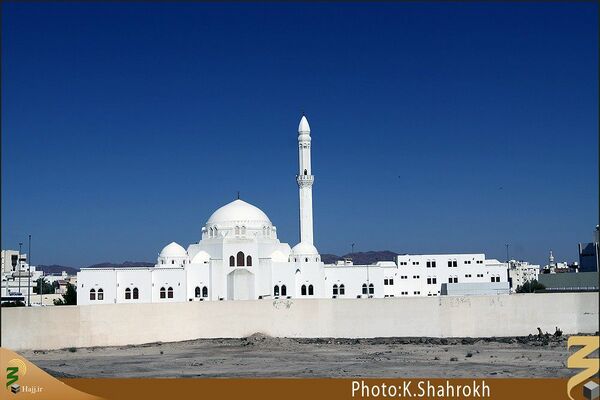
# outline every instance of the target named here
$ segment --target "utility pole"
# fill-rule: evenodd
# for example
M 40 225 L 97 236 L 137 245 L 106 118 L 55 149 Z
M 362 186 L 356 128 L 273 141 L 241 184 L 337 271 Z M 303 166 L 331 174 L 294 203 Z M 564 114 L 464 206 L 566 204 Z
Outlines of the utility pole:
M 29 234 L 28 237 L 29 242 L 28 245 L 29 250 L 28 253 L 28 306 L 31 306 L 30 297 L 30 293 L 31 287 L 30 283 L 31 279 L 31 234 Z
M 354 254 L 354 249 L 355 243 L 352 243 L 351 246 L 351 255 Z
M 21 262 L 22 242 L 19 242 L 19 252 L 17 266 L 18 278 L 19 280 L 18 287 L 19 297 L 21 294 Z

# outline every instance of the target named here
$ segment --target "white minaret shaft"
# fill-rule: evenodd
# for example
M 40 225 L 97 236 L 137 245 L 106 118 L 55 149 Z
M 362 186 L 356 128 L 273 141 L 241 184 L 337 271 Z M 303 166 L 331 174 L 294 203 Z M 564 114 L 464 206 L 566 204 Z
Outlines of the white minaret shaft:
M 305 116 L 303 115 L 299 125 L 298 132 L 299 160 L 299 172 L 297 176 L 297 182 L 299 187 L 300 205 L 300 242 L 313 244 L 313 222 L 312 199 L 312 187 L 314 180 L 311 170 L 311 146 L 310 127 Z

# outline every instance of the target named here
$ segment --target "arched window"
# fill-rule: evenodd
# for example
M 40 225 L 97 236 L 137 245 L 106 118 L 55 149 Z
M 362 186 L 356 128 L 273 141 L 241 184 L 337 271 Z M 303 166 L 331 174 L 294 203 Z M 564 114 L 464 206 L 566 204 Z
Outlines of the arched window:
M 229 265 L 233 267 L 234 265 L 235 267 L 235 258 L 232 254 L 232 256 L 230 256 L 229 261 Z
M 173 298 L 173 288 L 171 287 L 169 287 L 167 291 L 167 297 L 169 298 Z
M 131 290 L 130 288 L 126 288 L 125 291 L 125 299 L 131 299 Z
M 308 290 L 308 295 L 314 295 L 314 292 L 313 285 L 309 285 Z
M 338 286 L 339 285 L 335 284 L 333 286 L 332 294 L 334 295 L 338 295 Z
M 213 228 L 211 227 L 210 226 L 208 230 L 209 236 L 209 238 L 212 238 L 213 236 Z
M 345 285 L 343 284 L 342 283 L 339 287 L 339 295 L 345 295 Z
M 198 298 L 201 296 L 201 291 L 200 287 L 196 287 L 195 290 L 195 297 Z
M 307 294 L 307 290 L 306 285 L 302 285 L 301 288 L 301 295 L 304 296 Z
M 243 226 L 241 228 L 241 234 L 244 235 L 246 234 L 246 228 L 247 227 Z
M 308 258 L 305 258 L 305 262 L 308 262 Z
M 304 175 L 307 176 L 307 169 L 304 169 Z
M 208 297 L 208 289 L 205 285 L 202 289 L 202 296 L 204 297 Z
M 139 291 L 137 287 L 133 289 L 133 299 L 139 299 Z
M 373 284 L 369 284 L 369 294 L 374 294 L 374 286 Z
M 362 286 L 362 294 L 368 294 L 368 291 L 367 286 L 368 285 L 364 284 Z
M 99 300 L 103 300 L 103 290 L 101 287 L 99 290 L 98 288 L 97 295 L 97 299 Z
M 89 296 L 90 300 L 96 300 L 96 293 L 95 289 L 91 289 L 89 293 Z
M 239 235 L 240 233 L 240 228 L 241 227 L 237 226 L 235 228 L 235 235 Z
M 279 296 L 279 287 L 280 286 L 276 285 L 274 287 L 274 296 Z
M 218 235 L 218 229 L 219 228 L 215 227 L 213 229 L 213 234 L 214 236 L 212 237 L 217 237 Z
M 237 266 L 244 266 L 245 264 L 245 258 L 244 253 L 240 251 L 240 252 L 237 253 Z
M 287 294 L 287 290 L 286 285 L 282 285 L 281 288 L 281 294 L 282 296 L 286 296 Z
M 160 290 L 160 298 L 162 299 L 166 298 L 166 292 L 164 287 L 161 287 Z
M 246 258 L 246 266 L 252 266 L 252 258 L 249 254 Z

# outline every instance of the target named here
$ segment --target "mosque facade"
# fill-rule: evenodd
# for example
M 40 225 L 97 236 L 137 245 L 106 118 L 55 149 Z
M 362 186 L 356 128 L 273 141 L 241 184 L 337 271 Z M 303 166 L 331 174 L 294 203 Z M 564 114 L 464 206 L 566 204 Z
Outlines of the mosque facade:
M 175 242 L 166 245 L 158 255 L 157 262 L 153 267 L 101 268 L 82 268 L 77 277 L 77 301 L 79 305 L 96 304 L 244 300 L 294 298 L 369 298 L 482 294 L 487 295 L 505 294 L 509 292 L 507 265 L 496 260 L 487 260 L 483 254 L 398 255 L 394 261 L 381 262 L 371 265 L 354 265 L 350 259 L 328 265 L 324 264 L 313 240 L 312 189 L 314 182 L 311 165 L 311 130 L 306 116 L 302 116 L 298 130 L 299 171 L 296 178 L 299 190 L 300 242 L 293 247 L 279 240 L 276 227 L 262 210 L 239 198 L 217 209 L 209 218 L 203 228 L 199 242 L 191 244 L 186 249 Z

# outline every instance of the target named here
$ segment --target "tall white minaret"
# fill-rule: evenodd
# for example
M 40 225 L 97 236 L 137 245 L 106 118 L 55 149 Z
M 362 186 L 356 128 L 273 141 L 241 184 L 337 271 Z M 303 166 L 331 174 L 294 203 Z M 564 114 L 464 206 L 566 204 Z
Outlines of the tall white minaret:
M 300 207 L 300 243 L 306 243 L 313 244 L 313 222 L 312 199 L 312 187 L 314 180 L 311 170 L 311 145 L 310 126 L 304 113 L 298 127 L 299 164 L 299 172 L 297 176 L 297 182 L 299 187 Z

